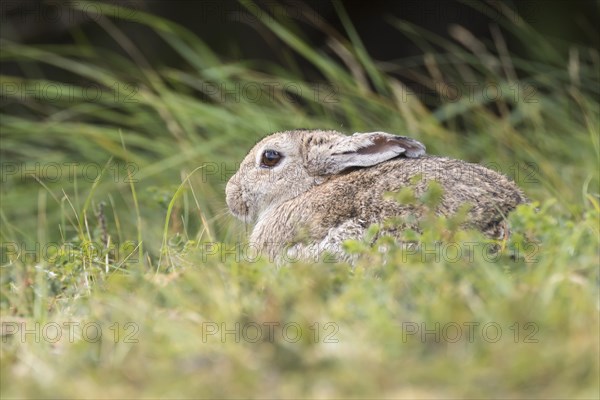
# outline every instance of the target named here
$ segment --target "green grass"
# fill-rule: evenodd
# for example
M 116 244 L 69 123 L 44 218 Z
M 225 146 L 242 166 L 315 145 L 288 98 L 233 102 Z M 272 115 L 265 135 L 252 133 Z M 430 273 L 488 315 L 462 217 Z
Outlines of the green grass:
M 133 42 L 111 24 L 102 26 L 123 49 L 125 56 L 89 46 L 80 32 L 77 45 L 25 46 L 3 40 L 1 60 L 18 62 L 26 77 L 0 75 L 0 84 L 46 93 L 38 99 L 8 92 L 1 119 L 3 172 L 0 238 L 2 242 L 0 309 L 2 324 L 0 372 L 2 398 L 46 397 L 99 398 L 166 397 L 242 398 L 355 397 L 384 398 L 597 398 L 599 391 L 599 164 L 598 51 L 574 46 L 563 52 L 527 25 L 499 22 L 533 54 L 529 60 L 505 53 L 497 43 L 484 43 L 486 54 L 471 52 L 477 39 L 456 33 L 456 39 L 440 38 L 398 19 L 388 21 L 423 48 L 423 56 L 383 64 L 371 59 L 340 5 L 336 6 L 350 41 L 337 34 L 331 37 L 339 59 L 312 47 L 292 24 L 265 19 L 266 32 L 286 44 L 287 69 L 258 60 L 222 61 L 201 40 L 177 24 L 137 11 L 134 20 L 156 32 L 185 62 L 177 69 L 148 64 Z M 385 255 L 359 241 L 348 243 L 348 250 L 361 255 L 355 266 L 330 262 L 292 264 L 278 268 L 266 260 L 254 261 L 243 242 L 249 228 L 228 216 L 223 191 L 228 177 L 257 139 L 270 132 L 298 127 L 336 129 L 347 133 L 378 130 L 413 136 L 427 145 L 428 152 L 485 164 L 514 178 L 533 201 L 510 216 L 514 234 L 495 257 L 485 252 L 480 234 L 456 230 L 456 221 L 432 217 L 423 222 L 423 233 L 407 232 L 407 238 L 421 241 L 421 250 L 404 250 L 389 244 Z M 505 95 L 493 101 L 481 91 L 428 109 L 417 95 L 407 95 L 402 75 L 433 89 L 441 82 L 500 86 Z M 215 82 L 227 89 L 273 85 L 272 95 L 255 100 L 241 89 L 239 101 L 215 91 Z M 290 57 L 293 51 L 309 61 L 326 79 L 319 92 Z M 50 65 L 65 73 L 65 82 L 54 82 L 41 74 L 39 66 Z M 103 96 L 86 100 L 76 82 L 96 83 Z

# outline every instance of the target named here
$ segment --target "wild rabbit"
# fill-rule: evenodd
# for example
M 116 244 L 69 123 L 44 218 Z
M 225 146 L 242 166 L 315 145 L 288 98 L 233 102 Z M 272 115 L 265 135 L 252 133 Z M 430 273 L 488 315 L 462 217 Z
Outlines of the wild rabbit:
M 448 158 L 425 155 L 425 146 L 416 140 L 383 132 L 358 133 L 348 137 L 336 131 L 306 130 L 295 130 L 274 133 L 264 138 L 252 148 L 228 183 L 226 189 L 226 201 L 233 215 L 246 222 L 256 222 L 249 239 L 251 245 L 272 257 L 280 257 L 285 252 L 303 259 L 316 259 L 325 251 L 345 258 L 341 245 L 345 239 L 360 239 L 371 224 L 380 223 L 391 217 L 419 216 L 419 210 L 413 206 L 383 197 L 386 192 L 396 192 L 405 187 L 411 187 L 417 196 L 426 191 L 429 180 L 436 180 L 443 189 L 443 196 L 435 212 L 442 215 L 453 215 L 465 202 L 471 205 L 466 225 L 480 230 L 490 237 L 500 237 L 506 233 L 505 216 L 517 206 L 527 201 L 520 189 L 503 175 L 482 166 Z M 417 175 L 421 176 L 420 180 L 412 179 Z

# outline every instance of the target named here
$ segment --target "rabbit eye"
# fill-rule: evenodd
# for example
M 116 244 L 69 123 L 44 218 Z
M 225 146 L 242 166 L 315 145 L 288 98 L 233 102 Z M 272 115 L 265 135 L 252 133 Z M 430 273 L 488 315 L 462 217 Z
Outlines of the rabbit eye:
M 262 155 L 261 159 L 260 166 L 264 168 L 271 168 L 275 166 L 279 163 L 282 158 L 281 154 L 278 152 L 274 150 L 265 150 Z

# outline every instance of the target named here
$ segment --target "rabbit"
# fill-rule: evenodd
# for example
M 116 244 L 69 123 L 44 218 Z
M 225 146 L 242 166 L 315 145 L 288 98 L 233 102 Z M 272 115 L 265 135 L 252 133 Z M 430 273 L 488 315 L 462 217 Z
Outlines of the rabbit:
M 350 137 L 333 130 L 294 130 L 273 133 L 260 141 L 252 148 L 226 186 L 226 202 L 232 214 L 247 223 L 256 222 L 249 239 L 250 245 L 276 259 L 316 260 L 324 251 L 347 260 L 341 244 L 346 239 L 361 239 L 370 224 L 379 224 L 391 217 L 419 216 L 419 208 L 384 197 L 387 192 L 396 192 L 405 187 L 411 187 L 417 196 L 426 190 L 429 181 L 436 180 L 443 189 L 443 195 L 435 213 L 442 215 L 453 215 L 462 204 L 469 203 L 471 207 L 467 215 L 467 225 L 480 230 L 489 237 L 498 238 L 508 234 L 505 216 L 518 205 L 527 201 L 521 190 L 505 176 L 479 165 L 449 158 L 426 155 L 424 145 L 416 140 L 383 132 L 356 133 Z M 413 177 L 418 175 L 422 177 L 417 183 Z

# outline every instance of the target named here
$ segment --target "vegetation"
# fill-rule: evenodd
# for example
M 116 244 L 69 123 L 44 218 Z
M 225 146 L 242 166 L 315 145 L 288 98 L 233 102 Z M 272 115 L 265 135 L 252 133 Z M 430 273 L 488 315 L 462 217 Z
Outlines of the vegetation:
M 336 6 L 346 28 L 345 36 L 331 31 L 332 54 L 313 48 L 292 21 L 260 20 L 269 33 L 287 46 L 281 55 L 289 64 L 284 68 L 258 60 L 224 61 L 185 28 L 159 17 L 103 4 L 97 12 L 122 16 L 152 29 L 186 62 L 176 69 L 149 64 L 134 42 L 107 19 L 99 19 L 108 36 L 124 49 L 118 54 L 91 46 L 84 36 L 74 45 L 25 46 L 2 40 L 2 62 L 17 62 L 26 77 L 2 74 L 2 169 L 0 314 L 2 318 L 1 397 L 120 398 L 146 397 L 261 398 L 301 397 L 478 398 L 593 398 L 599 395 L 599 235 L 599 51 L 573 46 L 557 47 L 522 20 L 500 19 L 497 23 L 531 51 L 531 59 L 518 58 L 506 49 L 501 34 L 488 44 L 456 26 L 451 39 L 438 37 L 398 19 L 388 21 L 421 46 L 423 56 L 383 64 L 371 59 L 340 5 Z M 387 253 L 358 241 L 346 243 L 349 251 L 360 255 L 355 266 L 323 260 L 275 267 L 269 260 L 256 259 L 244 241 L 248 229 L 228 215 L 223 192 L 228 177 L 255 141 L 269 132 L 300 127 L 337 129 L 348 133 L 377 130 L 409 135 L 427 144 L 428 152 L 485 164 L 513 178 L 533 201 L 510 216 L 513 236 L 499 245 L 499 254 L 489 253 L 480 234 L 457 229 L 457 219 L 429 216 L 420 233 L 406 232 L 407 237 L 421 246 L 405 250 L 380 239 Z M 404 84 L 405 78 L 439 94 L 435 108 Z M 319 86 L 305 76 L 291 54 L 300 54 L 323 78 Z M 435 187 L 422 200 L 401 192 L 399 199 L 435 204 Z M 42 64 L 62 73 L 64 80 L 52 80 L 41 73 Z

